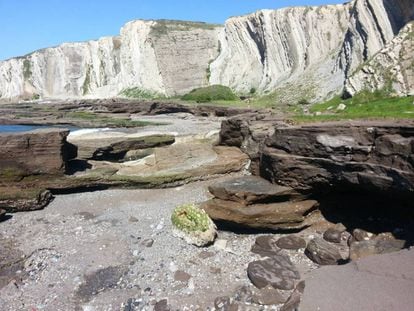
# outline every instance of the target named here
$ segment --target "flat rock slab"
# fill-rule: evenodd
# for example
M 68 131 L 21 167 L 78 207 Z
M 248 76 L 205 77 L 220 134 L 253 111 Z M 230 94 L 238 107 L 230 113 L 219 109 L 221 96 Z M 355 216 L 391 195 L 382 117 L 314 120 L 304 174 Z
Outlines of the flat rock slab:
M 318 205 L 318 201 L 309 200 L 298 202 L 289 202 L 265 204 L 256 204 L 246 206 L 238 202 L 221 200 L 222 199 L 212 199 L 202 204 L 202 208 L 206 211 L 213 220 L 218 220 L 228 222 L 246 227 L 261 229 L 271 229 L 275 230 L 282 229 L 299 229 L 307 226 L 306 219 L 307 215 Z
M 266 259 L 252 262 L 248 265 L 247 272 L 249 278 L 254 285 L 259 288 L 263 288 L 270 285 L 274 288 L 284 290 L 292 290 L 295 286 L 295 281 L 300 279 L 300 275 L 288 257 L 282 254 L 278 254 Z
M 384 310 L 412 311 L 414 304 L 414 249 L 409 250 L 404 250 L 396 253 L 373 256 L 365 258 L 343 266 L 335 266 L 323 267 L 310 273 L 306 280 L 306 285 L 299 309 L 302 311 L 313 311 L 317 310 L 322 311 L 347 311 L 352 310 L 375 311 Z
M 217 198 L 224 200 L 229 200 L 242 203 L 246 205 L 257 202 L 286 201 L 291 199 L 294 197 L 298 197 L 301 195 L 291 188 L 275 185 L 264 179 L 256 176 L 243 176 L 221 182 L 210 186 L 209 191 Z

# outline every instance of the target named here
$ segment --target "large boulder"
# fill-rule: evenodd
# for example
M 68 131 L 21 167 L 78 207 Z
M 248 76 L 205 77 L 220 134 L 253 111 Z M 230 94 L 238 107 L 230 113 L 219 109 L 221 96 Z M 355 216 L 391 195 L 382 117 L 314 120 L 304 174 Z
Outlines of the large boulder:
M 77 153 L 76 147 L 68 143 L 65 138 L 69 135 L 69 130 L 55 129 L 44 129 L 21 133 L 0 134 L 0 174 L 1 180 L 17 180 L 25 176 L 36 175 L 63 175 L 65 171 L 67 161 L 76 157 Z

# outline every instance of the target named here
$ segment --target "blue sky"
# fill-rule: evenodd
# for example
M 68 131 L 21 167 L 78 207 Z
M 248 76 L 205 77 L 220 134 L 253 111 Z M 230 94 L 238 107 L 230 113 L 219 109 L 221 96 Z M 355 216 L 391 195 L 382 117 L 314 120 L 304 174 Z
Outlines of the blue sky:
M 207 0 L 181 0 L 177 1 L 157 0 L 24 0 L 0 0 L 0 61 L 15 56 L 24 55 L 37 49 L 57 45 L 64 42 L 88 40 L 110 35 L 117 35 L 122 25 L 131 20 L 138 19 L 173 19 L 210 22 L 215 23 L 223 23 L 228 17 L 246 14 L 264 8 L 274 9 L 288 6 L 307 5 L 314 5 L 343 3 L 343 0 Z

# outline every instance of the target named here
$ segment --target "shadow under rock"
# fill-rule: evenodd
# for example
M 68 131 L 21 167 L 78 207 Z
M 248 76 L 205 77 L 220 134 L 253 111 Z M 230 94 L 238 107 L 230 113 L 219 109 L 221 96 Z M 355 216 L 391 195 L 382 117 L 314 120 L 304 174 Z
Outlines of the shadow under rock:
M 326 220 L 335 223 L 342 223 L 350 233 L 355 229 L 362 229 L 375 234 L 383 233 L 387 232 L 392 234 L 395 238 L 407 241 L 405 247 L 409 247 L 414 245 L 414 210 L 412 204 L 405 200 L 401 200 L 397 197 L 391 197 L 386 195 L 354 192 L 340 193 L 336 192 L 320 198 L 317 198 L 320 203 L 319 209 Z

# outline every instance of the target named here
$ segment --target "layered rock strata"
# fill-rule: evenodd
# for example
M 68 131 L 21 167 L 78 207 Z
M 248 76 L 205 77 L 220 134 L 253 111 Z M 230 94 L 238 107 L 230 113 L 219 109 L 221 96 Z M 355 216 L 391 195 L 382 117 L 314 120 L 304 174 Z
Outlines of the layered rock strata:
M 405 196 L 412 197 L 414 192 L 413 154 L 414 142 L 414 125 L 409 122 L 392 123 L 376 122 L 349 122 L 298 126 L 287 128 L 276 128 L 275 133 L 265 141 L 265 146 L 261 155 L 261 174 L 271 181 L 292 187 L 297 190 L 304 192 L 322 193 L 328 190 L 339 190 L 343 191 L 355 189 L 381 193 L 397 194 L 401 198 Z
M 380 89 L 385 89 L 397 95 L 401 96 L 414 95 L 414 61 L 413 57 L 414 53 L 414 22 L 411 22 L 402 29 L 400 33 L 371 59 L 355 71 L 347 80 L 345 86 L 346 93 L 352 96 L 357 93 L 365 90 L 374 91 Z
M 258 177 L 250 176 L 235 178 L 209 187 L 209 191 L 216 197 L 202 204 L 201 206 L 213 220 L 220 221 L 233 225 L 258 229 L 270 229 L 274 230 L 287 229 L 298 229 L 303 228 L 309 225 L 312 213 L 318 207 L 318 202 L 313 200 L 303 200 L 297 192 L 290 188 L 273 185 L 266 181 Z
M 33 175 L 63 175 L 65 171 L 67 161 L 77 156 L 77 148 L 73 145 L 67 142 L 66 138 L 69 134 L 69 130 L 53 129 L 37 130 L 25 133 L 7 134 L 0 134 L 0 176 L 4 179 L 13 179 Z
M 226 85 L 241 93 L 247 93 L 254 89 L 261 93 L 277 90 L 281 100 L 289 102 L 301 99 L 314 100 L 333 95 L 341 91 L 345 81 L 359 65 L 367 61 L 390 42 L 405 24 L 414 18 L 414 4 L 408 0 L 355 0 L 344 4 L 315 7 L 294 7 L 277 10 L 262 10 L 249 15 L 230 18 L 224 26 L 190 22 L 170 21 L 132 21 L 123 27 L 119 36 L 102 38 L 96 41 L 63 44 L 57 47 L 40 50 L 28 55 L 0 62 L 0 97 L 6 98 L 69 97 L 114 97 L 121 93 L 136 93 L 144 96 L 159 95 L 171 96 L 188 92 L 194 88 L 215 84 Z

